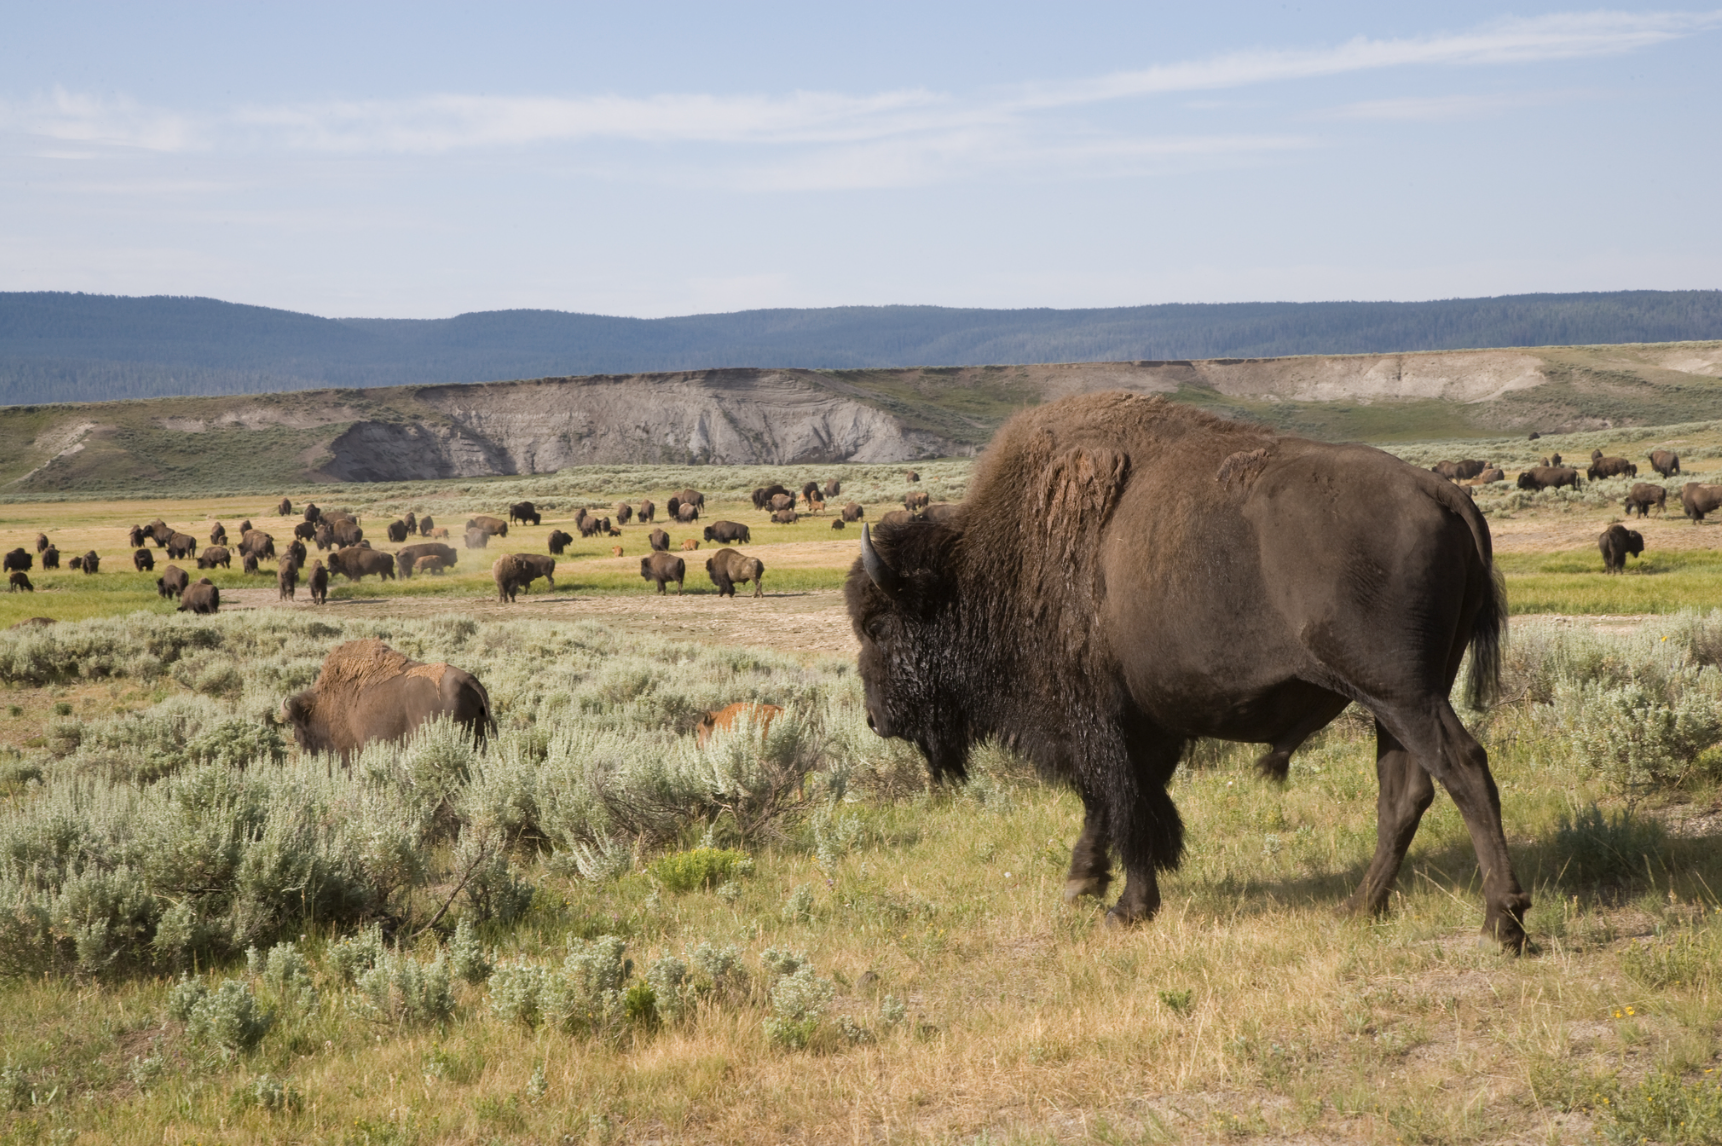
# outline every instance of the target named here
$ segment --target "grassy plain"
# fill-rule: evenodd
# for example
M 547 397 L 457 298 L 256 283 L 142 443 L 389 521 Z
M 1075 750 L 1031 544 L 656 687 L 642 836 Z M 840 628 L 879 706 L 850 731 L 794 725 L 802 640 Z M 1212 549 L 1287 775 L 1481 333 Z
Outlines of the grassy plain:
M 1058 897 L 1080 804 L 991 748 L 964 790 L 928 789 L 913 755 L 866 733 L 850 662 L 800 651 L 777 623 L 789 596 L 839 586 L 858 539 L 823 516 L 774 527 L 741 496 L 761 470 L 602 468 L 545 478 L 302 491 L 358 512 L 369 536 L 410 507 L 450 527 L 528 496 L 548 511 L 441 577 L 335 586 L 335 606 L 179 618 L 130 565 L 124 527 L 159 516 L 198 536 L 247 516 L 283 543 L 291 528 L 263 496 L 0 503 L 0 550 L 49 532 L 66 557 L 97 548 L 101 574 L 31 572 L 41 591 L 0 599 L 0 626 L 36 615 L 83 623 L 0 634 L 0 898 L 0 960 L 13 970 L 0 996 L 0 1131 L 8 1141 L 422 1143 L 553 1142 L 1722 1141 L 1722 727 L 1722 616 L 1653 616 L 1722 605 L 1722 526 L 1652 518 L 1645 559 L 1605 577 L 1593 539 L 1619 512 L 1619 490 L 1602 482 L 1577 496 L 1482 490 L 1515 614 L 1633 614 L 1600 636 L 1581 620 L 1533 619 L 1515 623 L 1505 706 L 1471 720 L 1491 754 L 1517 869 L 1533 896 L 1534 956 L 1511 960 L 1474 942 L 1482 908 L 1471 844 L 1451 803 L 1440 797 L 1425 819 L 1385 920 L 1335 918 L 1374 847 L 1373 738 L 1365 721 L 1346 716 L 1297 755 L 1284 788 L 1256 779 L 1248 747 L 1197 744 L 1173 785 L 1190 844 L 1154 924 L 1122 935 L 1100 928 L 1098 908 Z M 265 717 L 336 641 L 369 635 L 476 671 L 489 687 L 504 729 L 490 753 L 449 764 L 435 743 L 376 755 L 346 774 L 296 758 L 251 763 L 251 801 L 290 789 L 362 827 L 345 846 L 418 857 L 370 915 L 294 917 L 252 938 L 163 946 L 168 905 L 203 896 L 206 927 L 243 918 L 200 857 L 255 853 L 203 805 L 212 743 L 268 737 Z M 551 590 L 497 607 L 487 568 L 497 552 L 539 551 L 580 505 L 667 495 L 689 483 L 709 493 L 698 527 L 665 527 L 677 543 L 719 517 L 748 523 L 767 570 L 765 601 L 719 602 L 758 618 L 754 649 L 661 640 L 644 619 L 583 623 L 577 610 L 653 593 L 636 572 L 648 527 L 573 543 Z M 444 1007 L 408 1005 L 465 920 L 496 967 L 553 969 L 605 934 L 626 942 L 632 997 L 601 1024 L 522 1023 L 505 979 L 454 980 Z M 742 830 L 724 759 L 692 748 L 687 717 L 735 698 L 784 703 L 798 719 L 789 747 L 808 767 L 765 829 Z M 1709 423 L 1630 435 L 1394 446 L 1408 459 L 1621 449 L 1679 441 L 1690 478 L 1721 468 L 1722 432 Z M 45 872 L 96 832 L 163 831 L 176 844 L 139 856 L 144 901 L 98 901 L 91 882 L 55 885 Z M 230 1041 L 175 1002 L 181 973 L 250 997 L 273 1021 L 253 1047 Z M 695 974 L 683 1007 L 637 1004 L 649 973 L 703 945 L 733 949 L 748 979 L 727 992 Z M 519 915 L 461 888 L 462 849 L 500 833 L 508 845 L 500 886 L 532 889 Z M 671 890 L 655 861 L 706 845 L 744 851 L 752 868 L 690 891 Z M 387 984 L 344 972 L 342 943 L 375 917 L 403 962 Z M 239 946 L 294 941 L 314 996 L 248 963 Z M 252 858 L 220 879 L 257 880 L 283 905 L 303 899 L 307 881 Z M 875 521 L 903 490 L 899 467 L 846 475 Z M 262 578 L 217 569 L 211 578 L 246 606 L 271 604 L 274 567 Z M 29 926 L 39 905 L 63 961 L 26 973 Z M 644 598 L 641 612 L 706 602 L 704 543 L 689 559 L 688 600 Z M 919 466 L 935 498 L 961 496 L 969 462 Z M 807 958 L 797 997 L 780 971 L 785 951 Z M 589 794 L 609 784 L 625 799 L 600 816 Z M 614 817 L 650 804 L 661 819 L 631 828 Z M 427 760 L 457 779 L 426 797 Z M 134 810 L 110 823 L 98 814 L 110 795 Z M 155 920 L 127 939 L 120 919 Z M 441 608 L 470 597 L 471 619 Z

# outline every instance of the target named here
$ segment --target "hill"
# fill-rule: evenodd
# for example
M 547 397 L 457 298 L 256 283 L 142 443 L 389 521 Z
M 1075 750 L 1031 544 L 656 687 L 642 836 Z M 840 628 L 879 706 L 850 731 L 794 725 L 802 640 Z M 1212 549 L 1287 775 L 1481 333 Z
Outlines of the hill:
M 650 320 L 527 310 L 475 313 L 439 320 L 333 319 L 199 298 L 134 298 L 58 293 L 0 293 L 0 405 L 473 382 L 499 379 L 679 371 L 734 367 L 857 370 L 912 367 L 1371 354 L 1476 348 L 1684 341 L 1722 338 L 1722 291 L 1639 291 L 1410 302 L 1191 304 L 1080 310 L 991 310 L 906 306 L 754 311 Z
M 1159 394 L 1314 437 L 1387 443 L 1590 430 L 1722 419 L 1722 341 L 1398 354 L 829 371 L 740 369 L 550 378 L 505 383 L 416 386 L 23 406 L 0 409 L 0 497 L 117 490 L 144 494 L 260 490 L 312 482 L 391 481 L 548 473 L 579 465 L 885 463 L 972 453 L 1014 410 L 1073 393 L 1119 388 Z

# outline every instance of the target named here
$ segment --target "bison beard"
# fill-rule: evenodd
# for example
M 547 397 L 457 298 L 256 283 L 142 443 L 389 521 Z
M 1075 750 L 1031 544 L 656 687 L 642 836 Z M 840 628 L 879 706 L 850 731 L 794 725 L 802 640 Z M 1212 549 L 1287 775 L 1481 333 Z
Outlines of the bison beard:
M 1085 825 L 1073 852 L 1066 896 L 1104 893 L 1112 851 L 1122 858 L 1127 886 L 1107 917 L 1118 924 L 1147 919 L 1160 905 L 1156 873 L 1179 864 L 1184 829 L 1166 788 L 1186 744 L 1200 736 L 1268 744 L 1260 770 L 1284 778 L 1292 751 L 1354 701 L 1376 715 L 1380 793 L 1377 852 L 1348 908 L 1380 913 L 1438 778 L 1461 810 L 1479 857 L 1487 906 L 1484 929 L 1510 950 L 1522 949 L 1528 899 L 1512 871 L 1487 758 L 1446 700 L 1468 643 L 1472 652 L 1471 699 L 1481 704 L 1498 682 L 1505 604 L 1486 523 L 1463 492 L 1438 476 L 1366 447 L 1324 445 L 1217 418 L 1161 399 L 1114 393 L 1063 400 L 1017 416 L 1000 431 L 977 469 L 965 504 L 938 519 L 882 522 L 877 549 L 868 538 L 845 586 L 871 728 L 919 745 L 935 775 L 963 777 L 972 745 L 996 736 L 1073 785 L 1085 804 Z M 1328 491 L 1370 489 L 1367 505 Z

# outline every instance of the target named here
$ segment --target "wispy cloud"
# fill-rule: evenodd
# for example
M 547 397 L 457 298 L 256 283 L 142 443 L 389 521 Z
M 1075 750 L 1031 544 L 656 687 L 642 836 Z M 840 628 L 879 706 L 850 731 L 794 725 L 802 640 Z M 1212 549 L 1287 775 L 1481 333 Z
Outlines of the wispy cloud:
M 1549 91 L 1551 92 L 1468 94 L 1422 97 L 1406 97 L 1351 103 L 1313 114 L 1311 118 L 1381 121 L 1437 122 L 1488 117 L 1516 108 L 1546 106 L 1594 97 L 1596 93 L 1580 91 Z
M 106 97 L 70 92 L 57 88 L 48 95 L 17 101 L 0 101 L 0 130 L 9 130 L 60 141 L 174 152 L 189 150 L 199 145 L 199 130 L 193 118 L 162 109 L 146 107 L 127 97 Z

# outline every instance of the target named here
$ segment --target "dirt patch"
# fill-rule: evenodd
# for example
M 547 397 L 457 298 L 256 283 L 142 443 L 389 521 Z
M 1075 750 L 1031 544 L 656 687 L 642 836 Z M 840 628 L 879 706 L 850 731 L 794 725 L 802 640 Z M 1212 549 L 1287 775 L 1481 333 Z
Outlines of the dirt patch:
M 611 625 L 622 631 L 646 631 L 658 636 L 720 645 L 762 647 L 805 656 L 854 656 L 858 651 L 840 590 L 769 593 L 757 599 L 743 595 L 733 599 L 707 595 L 580 595 L 557 593 L 523 595 L 513 604 L 468 596 L 333 598 L 323 607 L 314 606 L 303 589 L 293 603 L 280 601 L 276 587 L 224 590 L 221 601 L 224 612 L 268 608 L 321 609 L 331 617 L 420 617 L 453 614 L 485 621 L 537 619 L 564 621 L 589 620 Z
M 1490 518 L 1489 525 L 1495 551 L 1499 553 L 1543 553 L 1567 550 L 1587 550 L 1596 554 L 1598 536 L 1614 521 L 1620 521 L 1643 535 L 1648 552 L 1712 549 L 1722 545 L 1722 530 L 1713 525 L 1695 525 L 1677 512 L 1672 516 L 1625 521 L 1616 514 L 1542 516 L 1504 519 Z

